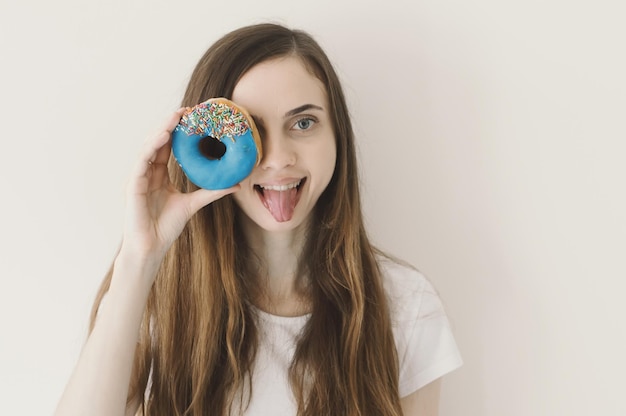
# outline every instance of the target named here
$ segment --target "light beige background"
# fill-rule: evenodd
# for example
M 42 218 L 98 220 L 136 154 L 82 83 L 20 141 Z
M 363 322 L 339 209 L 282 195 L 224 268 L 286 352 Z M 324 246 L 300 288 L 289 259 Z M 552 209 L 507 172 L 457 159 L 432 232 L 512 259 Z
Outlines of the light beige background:
M 362 2 L 337 0 L 241 2 L 191 1 L 14 1 L 0 0 L 0 112 L 2 132 L 0 245 L 0 415 L 50 415 L 81 348 L 92 298 L 119 242 L 125 181 L 140 144 L 178 104 L 193 66 L 210 43 L 225 32 L 242 25 L 268 20 L 306 29 L 316 36 L 335 62 L 349 98 L 358 136 L 366 213 L 372 235 L 381 247 L 415 264 L 430 277 L 442 294 L 466 365 L 445 379 L 441 415 L 450 416 L 625 415 L 626 287 L 626 190 L 626 75 L 624 8 L 622 1 L 527 1 L 467 0 Z

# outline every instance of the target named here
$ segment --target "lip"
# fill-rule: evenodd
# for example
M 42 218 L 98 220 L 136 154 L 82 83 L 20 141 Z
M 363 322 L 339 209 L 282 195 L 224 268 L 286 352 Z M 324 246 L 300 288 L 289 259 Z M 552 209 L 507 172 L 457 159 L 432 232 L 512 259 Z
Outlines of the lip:
M 303 177 L 299 178 L 290 177 L 288 178 L 284 178 L 273 180 L 266 181 L 254 184 L 253 189 L 262 197 L 264 189 L 283 191 L 296 187 L 299 194 L 307 180 L 307 177 Z
M 305 181 L 307 177 L 286 177 L 284 178 L 276 179 L 260 182 L 253 185 L 256 187 L 266 188 L 286 186 L 297 184 L 302 185 L 303 181 Z

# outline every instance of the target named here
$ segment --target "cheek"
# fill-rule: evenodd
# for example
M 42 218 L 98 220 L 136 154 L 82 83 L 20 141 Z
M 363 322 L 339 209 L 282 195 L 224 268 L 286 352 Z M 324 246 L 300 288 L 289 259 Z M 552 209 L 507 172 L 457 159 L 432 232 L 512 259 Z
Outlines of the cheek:
M 326 183 L 328 183 L 333 175 L 335 170 L 337 153 L 334 137 L 331 142 L 324 148 L 319 156 L 319 162 L 322 167 Z
M 336 161 L 336 152 L 334 147 L 326 146 L 317 146 L 313 148 L 308 148 L 306 151 L 308 158 L 307 162 L 314 175 L 318 177 L 320 181 L 321 179 L 332 175 Z
M 334 174 L 334 173 L 336 166 L 336 152 L 333 152 L 331 157 L 329 154 L 326 164 L 326 183 L 330 182 L 330 180 Z

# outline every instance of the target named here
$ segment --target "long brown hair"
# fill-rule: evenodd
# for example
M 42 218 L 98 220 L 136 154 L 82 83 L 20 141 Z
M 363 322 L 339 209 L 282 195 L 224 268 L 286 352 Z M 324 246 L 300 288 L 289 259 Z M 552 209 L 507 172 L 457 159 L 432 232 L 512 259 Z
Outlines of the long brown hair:
M 315 206 L 311 223 L 316 237 L 307 239 L 300 263 L 300 272 L 310 276 L 307 289 L 313 311 L 298 341 L 288 377 L 298 405 L 298 415 L 401 415 L 398 391 L 398 363 L 386 299 L 374 249 L 366 234 L 361 211 L 354 136 L 345 99 L 338 77 L 324 52 L 308 34 L 272 24 L 262 24 L 242 28 L 228 34 L 211 46 L 196 66 L 183 99 L 182 106 L 191 106 L 213 97 L 230 97 L 240 77 L 256 64 L 276 57 L 295 56 L 326 86 L 337 149 L 337 159 L 333 177 Z M 193 217 L 165 256 L 146 306 L 129 392 L 129 400 L 140 400 L 144 415 L 227 415 L 231 408 L 245 407 L 246 398 L 240 393 L 249 382 L 257 346 L 257 335 L 253 302 L 253 280 L 244 278 L 251 262 L 237 217 L 242 215 L 230 195 L 207 206 Z M 195 189 L 176 164 L 170 159 L 169 167 L 173 185 L 186 192 Z M 92 313 L 92 326 L 101 300 L 108 289 L 111 277 L 109 271 L 97 296 Z M 145 394 L 149 377 L 151 381 L 149 393 Z

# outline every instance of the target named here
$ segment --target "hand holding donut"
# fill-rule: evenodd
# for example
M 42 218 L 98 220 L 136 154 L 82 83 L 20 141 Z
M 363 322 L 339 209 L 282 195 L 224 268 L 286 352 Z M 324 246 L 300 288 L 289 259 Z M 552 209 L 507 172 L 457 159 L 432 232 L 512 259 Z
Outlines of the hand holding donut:
M 127 205 L 122 248 L 145 260 L 152 255 L 158 263 L 173 242 L 180 234 L 188 221 L 198 210 L 210 203 L 238 189 L 238 185 L 219 190 L 200 189 L 189 193 L 181 193 L 170 183 L 167 165 L 171 150 L 171 134 L 186 109 L 180 109 L 174 113 L 166 123 L 160 133 L 145 142 L 138 161 L 132 172 L 127 189 Z

